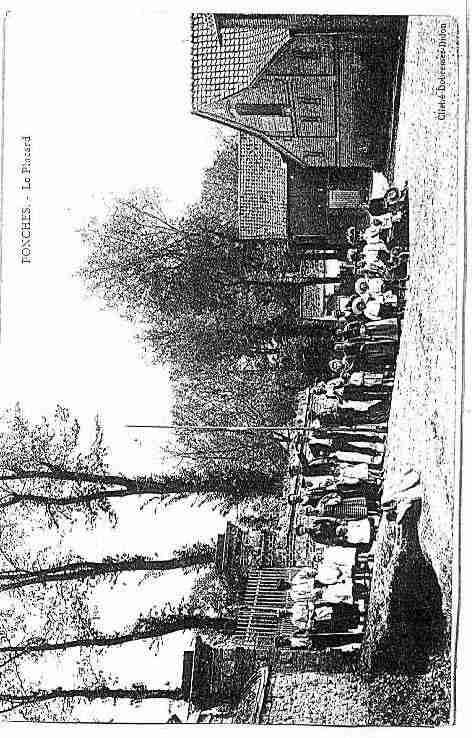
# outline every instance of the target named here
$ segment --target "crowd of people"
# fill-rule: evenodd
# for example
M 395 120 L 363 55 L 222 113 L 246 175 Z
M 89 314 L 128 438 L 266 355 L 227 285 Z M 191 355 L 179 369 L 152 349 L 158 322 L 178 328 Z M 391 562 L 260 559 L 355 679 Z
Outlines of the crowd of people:
M 296 508 L 298 522 L 295 527 L 296 537 L 307 537 L 316 546 L 350 548 L 355 551 L 355 561 L 372 562 L 376 535 L 382 513 L 400 519 L 408 502 L 414 498 L 419 479 L 411 470 L 398 485 L 397 494 L 382 502 L 384 457 L 387 428 L 405 301 L 405 291 L 408 278 L 408 239 L 404 237 L 408 211 L 407 187 L 395 197 L 372 201 L 363 213 L 364 223 L 348 228 L 344 288 L 353 287 L 352 294 L 347 294 L 336 314 L 338 320 L 331 353 L 328 359 L 329 377 L 314 383 L 310 390 L 311 403 L 303 431 L 298 432 L 293 442 L 291 473 L 300 479 L 299 491 L 289 496 L 288 503 Z M 361 611 L 353 596 L 352 569 L 341 564 L 313 562 L 313 566 L 299 569 L 290 580 L 280 582 L 279 587 L 287 590 L 290 607 L 288 611 L 293 629 L 290 635 L 278 637 L 278 645 L 295 648 L 352 646 L 362 640 Z

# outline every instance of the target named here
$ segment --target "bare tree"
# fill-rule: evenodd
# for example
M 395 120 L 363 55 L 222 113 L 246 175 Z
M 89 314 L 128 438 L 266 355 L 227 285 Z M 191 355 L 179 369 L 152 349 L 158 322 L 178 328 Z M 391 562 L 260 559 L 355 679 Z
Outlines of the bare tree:
M 129 700 L 133 704 L 138 704 L 144 700 L 166 699 L 171 700 L 182 700 L 183 696 L 181 689 L 151 689 L 142 684 L 136 684 L 128 688 L 112 688 L 102 685 L 94 687 L 70 689 L 59 687 L 54 689 L 31 691 L 24 694 L 20 692 L 0 692 L 0 714 L 6 714 L 18 709 L 24 710 L 42 703 L 57 700 L 69 703 L 76 701 L 112 700 L 115 705 L 117 700 Z
M 92 636 L 78 637 L 55 641 L 47 641 L 40 638 L 27 639 L 21 643 L 0 646 L 0 652 L 9 656 L 22 655 L 43 654 L 49 652 L 63 652 L 72 649 L 95 648 L 104 648 L 118 646 L 137 641 L 150 640 L 159 645 L 163 637 L 172 633 L 189 630 L 198 630 L 229 634 L 233 633 L 237 622 L 231 617 L 220 615 L 214 617 L 192 613 L 186 613 L 183 609 L 175 612 L 140 617 L 133 627 L 126 632 L 106 635 L 96 633 Z
M 101 511 L 114 518 L 114 511 L 110 504 L 113 499 L 145 495 L 152 500 L 182 499 L 196 494 L 202 501 L 222 499 L 229 501 L 230 506 L 239 499 L 257 494 L 272 494 L 279 480 L 277 476 L 246 468 L 225 468 L 210 470 L 182 469 L 179 473 L 131 477 L 121 474 L 111 474 L 108 469 L 101 425 L 97 419 L 95 437 L 89 449 L 83 454 L 79 443 L 80 426 L 68 409 L 58 406 L 52 419 L 43 418 L 40 424 L 30 423 L 18 405 L 3 418 L 6 428 L 0 435 L 0 509 L 29 504 L 42 508 L 55 519 L 58 513 L 73 511 L 86 512 L 92 519 Z
M 181 569 L 200 569 L 214 562 L 215 550 L 214 545 L 203 543 L 197 543 L 178 551 L 174 557 L 167 559 L 156 559 L 140 556 L 122 556 L 114 559 L 110 557 L 102 561 L 69 561 L 42 568 L 35 567 L 30 569 L 18 568 L 0 570 L 0 592 L 10 592 L 35 585 L 44 587 L 49 584 L 94 579 L 101 577 L 111 577 L 116 578 L 119 574 L 127 572 L 142 573 L 161 573 Z

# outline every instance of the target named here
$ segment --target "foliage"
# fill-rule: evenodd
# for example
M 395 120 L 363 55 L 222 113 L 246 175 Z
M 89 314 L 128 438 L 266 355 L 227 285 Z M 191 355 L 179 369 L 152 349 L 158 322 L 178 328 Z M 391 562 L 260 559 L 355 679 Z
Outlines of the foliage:
M 237 599 L 237 592 L 232 590 L 226 581 L 216 573 L 215 568 L 210 569 L 196 577 L 192 590 L 187 601 L 188 607 L 192 610 L 211 616 L 228 616 L 233 614 Z
M 316 341 L 330 338 L 321 326 L 310 330 L 298 323 L 298 291 L 294 287 L 293 266 L 285 240 L 243 241 L 238 238 L 238 146 L 236 137 L 223 138 L 212 165 L 203 175 L 201 198 L 177 218 L 165 214 L 162 195 L 158 189 L 140 190 L 112 200 L 103 218 L 91 220 L 81 232 L 86 249 L 85 262 L 80 274 L 88 291 L 99 295 L 108 305 L 137 324 L 142 344 L 154 361 L 167 365 L 174 391 L 174 423 L 188 425 L 285 425 L 292 414 L 291 399 L 305 381 L 296 365 L 305 361 L 299 335 L 307 332 L 316 338 L 308 353 L 316 353 Z M 171 450 L 199 471 L 213 468 L 252 469 L 265 473 L 280 472 L 285 451 L 279 437 L 268 433 L 209 436 L 181 432 Z
M 62 498 L 79 494 L 85 501 L 97 488 L 97 484 L 78 480 L 64 480 L 28 478 L 29 474 L 41 471 L 51 474 L 56 470 L 66 470 L 81 474 L 105 475 L 108 471 L 107 458 L 108 450 L 103 441 L 103 430 L 98 417 L 95 418 L 94 436 L 86 448 L 82 447 L 81 430 L 79 422 L 68 409 L 58 405 L 51 418 L 43 417 L 39 423 L 32 422 L 25 416 L 19 402 L 14 407 L 3 414 L 0 435 L 0 507 L 5 507 L 15 502 L 16 497 L 26 497 L 30 492 L 50 498 Z M 58 517 L 73 519 L 73 515 L 80 508 L 86 523 L 92 525 L 98 513 L 105 513 L 112 523 L 116 522 L 114 513 L 107 498 L 103 497 L 87 504 L 77 506 L 73 509 L 62 508 L 60 511 L 51 507 L 46 508 L 49 525 L 58 525 Z
M 181 426 L 189 423 L 196 426 L 248 427 L 248 431 L 177 431 L 174 442 L 170 449 L 171 454 L 193 464 L 195 468 L 206 471 L 233 470 L 257 471 L 274 477 L 282 474 L 285 466 L 286 448 L 286 434 L 283 428 L 291 423 L 294 407 L 292 386 L 286 389 L 287 376 L 282 380 L 276 372 L 265 370 L 247 372 L 235 369 L 230 360 L 217 362 L 212 368 L 204 369 L 195 377 L 183 377 L 174 383 L 174 422 Z M 282 426 L 280 431 L 250 430 L 250 426 Z M 299 378 L 293 374 L 293 381 Z

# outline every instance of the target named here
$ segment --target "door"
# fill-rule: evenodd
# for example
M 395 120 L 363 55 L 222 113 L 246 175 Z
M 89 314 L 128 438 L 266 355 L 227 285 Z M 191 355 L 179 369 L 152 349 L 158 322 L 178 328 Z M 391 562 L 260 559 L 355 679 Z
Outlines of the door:
M 320 168 L 304 168 L 290 163 L 288 167 L 288 199 L 289 231 L 291 236 L 324 235 L 328 233 L 327 224 L 327 170 Z

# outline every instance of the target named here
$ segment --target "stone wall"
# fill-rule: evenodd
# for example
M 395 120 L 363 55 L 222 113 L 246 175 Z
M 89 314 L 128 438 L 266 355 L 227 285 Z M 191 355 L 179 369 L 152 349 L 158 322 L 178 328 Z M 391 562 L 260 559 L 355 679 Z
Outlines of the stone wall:
M 225 643 L 216 644 L 205 641 L 198 636 L 195 643 L 195 652 L 192 693 L 192 703 L 200 709 L 205 709 L 224 702 L 237 703 L 247 682 L 259 668 L 268 667 L 271 675 L 281 674 L 285 675 L 311 672 L 318 673 L 354 674 L 357 666 L 358 656 L 356 651 L 343 651 L 336 649 L 320 650 L 306 650 L 276 649 L 272 645 L 252 647 L 244 647 L 229 640 Z

